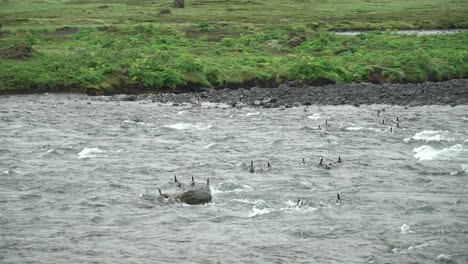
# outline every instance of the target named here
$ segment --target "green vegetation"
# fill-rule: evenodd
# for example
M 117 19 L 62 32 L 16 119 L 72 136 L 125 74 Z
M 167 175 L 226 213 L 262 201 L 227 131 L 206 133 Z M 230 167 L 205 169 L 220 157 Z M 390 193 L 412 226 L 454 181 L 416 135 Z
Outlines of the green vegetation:
M 318 26 L 326 25 L 335 30 L 352 29 L 389 29 L 398 28 L 402 29 L 429 28 L 468 28 L 467 12 L 468 8 L 468 1 L 462 0 L 311 0 L 186 0 L 186 9 L 171 9 L 173 15 L 162 15 L 158 12 L 171 6 L 172 0 L 23 0 L 19 1 L 11 0 L 0 0 L 0 18 L 6 28 L 56 27 L 71 26 L 75 27 L 113 25 L 117 26 L 147 23 L 197 24 L 204 22 L 213 23 L 222 22 L 252 24 L 277 24 L 283 22 L 307 24 Z
M 392 82 L 417 82 L 468 77 L 468 32 L 431 36 L 401 35 L 389 30 L 349 36 L 331 34 L 328 30 L 344 29 L 417 28 L 421 27 L 442 28 L 467 27 L 466 15 L 468 8 L 466 1 L 422 0 L 418 1 L 388 0 L 287 0 L 283 1 L 237 0 L 233 1 L 205 0 L 187 0 L 185 9 L 171 9 L 172 14 L 158 14 L 159 10 L 169 8 L 170 1 L 116 0 L 105 1 L 89 0 L 28 0 L 22 1 L 0 0 L 0 20 L 3 25 L 0 37 L 0 93 L 16 92 L 73 91 L 100 94 L 187 89 L 197 87 L 233 87 L 248 84 L 280 83 L 285 80 L 298 79 L 313 83 L 351 82 L 355 81 Z

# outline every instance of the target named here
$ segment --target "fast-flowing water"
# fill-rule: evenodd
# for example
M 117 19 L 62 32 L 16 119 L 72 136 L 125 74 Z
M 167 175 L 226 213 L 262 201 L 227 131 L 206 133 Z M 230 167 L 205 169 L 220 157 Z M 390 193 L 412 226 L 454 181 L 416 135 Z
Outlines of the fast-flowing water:
M 75 95 L 0 96 L 0 262 L 5 263 L 435 263 L 468 263 L 468 106 L 430 106 L 405 108 L 400 106 L 311 106 L 283 110 L 275 109 L 234 108 L 203 103 L 202 107 L 174 106 L 146 101 L 112 102 L 105 98 Z M 186 205 L 159 197 L 158 188 L 169 194 L 177 191 L 172 181 L 174 176 L 188 183 L 192 174 L 199 185 L 209 179 L 214 201 L 205 205 Z M 330 169 L 317 165 L 321 156 Z M 255 173 L 249 173 L 250 160 L 254 161 Z M 400 129 L 393 122 L 398 116 Z M 298 199 L 303 199 L 303 206 L 297 206 Z M 341 204 L 337 199 L 337 193 L 341 195 Z M 268 161 L 272 169 L 265 168 Z M 336 162 L 340 155 L 342 163 Z

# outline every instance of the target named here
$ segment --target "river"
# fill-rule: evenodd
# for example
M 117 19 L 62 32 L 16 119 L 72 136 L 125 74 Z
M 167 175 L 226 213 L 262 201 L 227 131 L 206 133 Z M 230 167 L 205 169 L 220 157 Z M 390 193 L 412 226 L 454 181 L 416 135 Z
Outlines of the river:
M 234 108 L 226 105 L 203 102 L 201 108 L 185 104 L 176 106 L 148 101 L 107 101 L 102 98 L 71 94 L 0 96 L 0 262 L 5 263 L 462 263 L 468 263 L 468 105 L 410 107 L 383 105 L 297 107 L 285 109 Z M 187 205 L 159 198 L 158 189 L 171 194 L 175 192 L 173 176 L 188 183 L 193 175 L 197 184 L 204 184 L 209 177 L 213 201 L 205 205 Z M 254 161 L 255 173 L 249 173 L 250 160 Z M 321 156 L 330 169 L 318 165 Z M 298 198 L 304 201 L 302 206 L 297 205 Z

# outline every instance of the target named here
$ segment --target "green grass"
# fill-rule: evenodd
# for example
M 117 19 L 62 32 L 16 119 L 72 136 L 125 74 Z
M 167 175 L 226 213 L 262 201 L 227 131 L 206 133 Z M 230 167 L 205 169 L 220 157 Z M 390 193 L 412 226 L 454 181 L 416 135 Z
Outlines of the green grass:
M 171 9 L 172 15 L 158 15 L 159 10 L 170 6 L 170 2 L 133 0 L 96 1 L 72 0 L 28 0 L 22 1 L 0 0 L 0 17 L 4 34 L 0 36 L 0 93 L 19 92 L 72 91 L 102 94 L 130 91 L 149 91 L 174 90 L 200 86 L 218 88 L 257 83 L 279 83 L 285 80 L 298 79 L 312 83 L 331 83 L 367 81 L 380 82 L 413 82 L 434 81 L 468 77 L 468 32 L 446 35 L 431 36 L 401 35 L 391 31 L 347 36 L 331 34 L 327 30 L 348 29 L 414 28 L 424 27 L 439 28 L 466 27 L 467 2 L 456 0 L 449 1 L 427 0 L 416 1 L 384 0 L 323 0 L 319 1 L 299 0 L 270 1 L 250 0 L 217 1 L 213 0 L 187 0 L 185 9 Z M 98 8 L 104 4 L 109 8 Z
M 468 52 L 466 48 L 468 32 L 448 35 L 428 36 L 421 37 L 378 32 L 353 36 L 341 36 L 322 31 L 314 31 L 299 25 L 290 25 L 254 28 L 243 31 L 237 26 L 203 24 L 195 26 L 178 27 L 142 25 L 105 31 L 88 28 L 72 35 L 55 35 L 48 32 L 26 31 L 7 36 L 1 41 L 0 54 L 19 52 L 18 56 L 7 59 L 0 59 L 0 91 L 56 91 L 73 89 L 83 91 L 94 89 L 101 93 L 114 93 L 130 87 L 139 87 L 142 91 L 168 89 L 189 86 L 220 87 L 240 85 L 253 80 L 278 83 L 288 79 L 299 79 L 309 82 L 325 81 L 334 82 L 374 81 L 381 82 L 420 82 L 430 80 L 434 81 L 455 78 L 466 78 L 468 74 Z M 373 81 L 376 72 L 380 79 Z M 233 39 L 234 32 L 240 35 Z
M 307 0 L 203 0 L 187 0 L 185 9 L 172 9 L 172 15 L 158 15 L 159 10 L 170 7 L 172 1 L 164 0 L 153 1 L 149 0 L 109 0 L 105 1 L 81 0 L 24 0 L 20 1 L 6 0 L 0 0 L 0 14 L 2 23 L 6 29 L 31 27 L 64 26 L 72 26 L 76 27 L 111 24 L 116 25 L 131 25 L 137 23 L 173 23 L 177 24 L 209 22 L 229 22 L 253 24 L 278 24 L 287 21 L 291 23 L 326 23 L 330 28 L 335 29 L 428 28 L 468 28 L 468 2 L 464 0 Z M 107 5 L 108 8 L 100 9 L 101 5 Z

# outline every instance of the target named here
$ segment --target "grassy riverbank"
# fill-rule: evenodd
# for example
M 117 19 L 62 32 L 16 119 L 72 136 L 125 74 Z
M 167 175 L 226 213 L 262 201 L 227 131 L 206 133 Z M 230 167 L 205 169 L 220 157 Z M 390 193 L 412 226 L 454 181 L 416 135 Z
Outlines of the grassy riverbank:
M 221 1 L 188 1 L 185 9 L 171 9 L 172 15 L 158 15 L 159 10 L 168 7 L 168 3 L 136 0 L 92 1 L 20 1 L 0 0 L 0 15 L 4 32 L 0 39 L 0 93 L 19 92 L 72 91 L 102 94 L 121 92 L 136 92 L 178 89 L 201 86 L 218 88 L 262 84 L 277 84 L 287 80 L 297 79 L 316 84 L 338 82 L 372 81 L 377 83 L 388 82 L 418 82 L 468 77 L 468 32 L 446 35 L 422 36 L 394 34 L 390 31 L 348 36 L 330 34 L 329 29 L 394 28 L 415 28 L 422 27 L 442 28 L 467 27 L 461 16 L 468 8 L 464 1 L 441 5 L 438 0 L 414 1 L 411 16 L 407 13 L 411 6 L 403 6 L 404 1 L 352 1 L 318 1 L 296 0 L 287 5 L 282 1 L 238 1 L 230 1 L 228 5 Z M 341 3 L 335 13 L 331 3 Z M 324 19 L 333 15 L 335 19 Z M 407 17 L 413 17 L 410 24 Z M 202 15 L 204 10 L 210 15 Z

